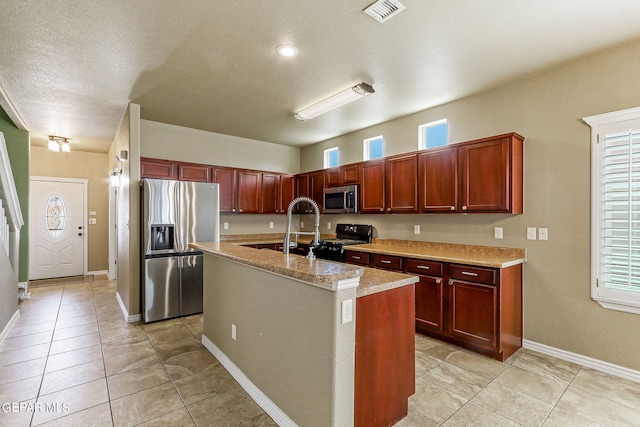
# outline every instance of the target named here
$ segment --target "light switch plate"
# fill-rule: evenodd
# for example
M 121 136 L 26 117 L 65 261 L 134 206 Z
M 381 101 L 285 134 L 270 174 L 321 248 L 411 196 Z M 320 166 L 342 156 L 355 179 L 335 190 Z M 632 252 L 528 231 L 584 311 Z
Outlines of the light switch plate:
M 536 235 L 536 231 L 537 231 L 535 227 L 527 227 L 527 239 L 530 240 L 535 240 L 537 239 Z
M 275 222 L 271 221 L 269 223 L 269 228 L 272 229 L 274 228 L 274 223 Z
M 420 225 L 414 225 L 414 233 L 415 235 L 419 235 L 421 231 L 420 229 Z
M 97 222 L 96 218 L 89 218 L 89 224 L 91 225 L 95 225 Z
M 503 228 L 501 227 L 495 227 L 494 230 L 494 238 L 497 239 L 503 239 Z
M 229 224 L 228 222 L 224 222 L 223 225 L 223 229 L 228 230 L 229 228 Z
M 96 211 L 89 211 L 89 215 L 91 216 L 95 216 L 96 215 Z
M 538 231 L 538 236 L 539 240 L 548 240 L 548 229 L 546 228 L 539 228 Z
M 332 224 L 333 223 L 329 222 L 327 224 L 327 229 L 330 230 L 332 229 Z

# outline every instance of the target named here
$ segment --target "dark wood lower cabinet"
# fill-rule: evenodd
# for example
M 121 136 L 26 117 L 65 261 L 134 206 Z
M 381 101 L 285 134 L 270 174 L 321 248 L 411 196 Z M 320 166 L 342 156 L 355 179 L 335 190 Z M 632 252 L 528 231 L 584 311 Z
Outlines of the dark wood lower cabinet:
M 414 286 L 410 285 L 362 297 L 357 299 L 356 312 L 355 386 L 355 426 L 392 426 L 406 416 L 408 411 L 408 398 L 415 393 L 415 371 Z

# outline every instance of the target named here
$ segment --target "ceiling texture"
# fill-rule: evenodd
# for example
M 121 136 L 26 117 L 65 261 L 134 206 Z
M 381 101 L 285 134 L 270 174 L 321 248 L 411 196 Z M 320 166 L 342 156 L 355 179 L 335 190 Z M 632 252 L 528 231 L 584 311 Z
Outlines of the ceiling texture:
M 0 104 L 18 126 L 31 132 L 32 145 L 45 145 L 47 134 L 71 138 L 72 149 L 107 153 L 129 101 L 140 105 L 143 119 L 294 146 L 304 146 L 503 85 L 572 59 L 640 38 L 640 0 L 400 0 L 407 8 L 382 25 L 362 11 L 374 0 L 111 0 L 107 1 L 61 0 L 4 0 L 0 6 Z M 295 120 L 292 113 L 362 81 L 374 86 L 375 94 L 306 122 Z M 275 53 L 277 44 L 292 43 L 301 51 L 297 57 L 284 59 Z

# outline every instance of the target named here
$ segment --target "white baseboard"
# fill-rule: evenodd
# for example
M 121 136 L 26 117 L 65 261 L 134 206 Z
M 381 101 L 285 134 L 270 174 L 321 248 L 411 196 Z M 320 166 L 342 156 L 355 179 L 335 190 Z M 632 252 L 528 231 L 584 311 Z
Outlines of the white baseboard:
M 21 289 L 26 289 L 27 287 L 28 282 L 18 282 L 18 288 Z
M 640 371 L 635 370 L 617 365 L 597 359 L 556 348 L 525 339 L 522 344 L 524 348 L 532 350 L 574 363 L 602 372 L 625 379 L 640 383 Z
M 89 271 L 85 274 L 88 275 L 104 275 L 108 276 L 108 270 L 99 270 L 97 271 Z
M 116 292 L 116 298 L 127 322 L 136 322 L 141 320 L 141 314 L 131 315 L 128 312 L 118 292 Z
M 286 426 L 297 427 L 297 424 L 292 420 L 251 381 L 207 336 L 202 335 L 202 343 L 207 349 L 224 367 L 259 406 L 274 420 L 277 425 L 282 427 Z
M 20 315 L 20 311 L 18 309 L 14 314 L 9 320 L 7 324 L 4 328 L 0 334 L 0 344 L 1 346 L 4 341 L 4 340 L 9 333 L 11 329 L 16 322 Z

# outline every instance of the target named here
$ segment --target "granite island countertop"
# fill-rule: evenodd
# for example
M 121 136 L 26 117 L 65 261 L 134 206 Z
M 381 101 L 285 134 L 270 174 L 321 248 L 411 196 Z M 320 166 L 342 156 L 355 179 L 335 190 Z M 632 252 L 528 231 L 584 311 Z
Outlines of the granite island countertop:
M 345 250 L 382 254 L 436 261 L 496 268 L 504 268 L 526 262 L 526 249 L 483 246 L 405 240 L 385 239 L 374 239 L 373 243 L 367 244 L 345 246 Z
M 276 251 L 263 251 L 242 246 L 247 244 L 272 243 L 273 239 L 270 235 L 258 236 L 243 236 L 237 239 L 227 239 L 223 242 L 200 242 L 189 245 L 208 254 L 219 256 L 229 260 L 302 281 L 316 286 L 335 290 L 339 281 L 359 278 L 359 285 L 356 291 L 356 297 L 361 297 L 412 284 L 419 280 L 417 276 L 368 268 L 364 267 L 318 259 L 309 260 L 302 256 L 292 254 L 286 255 Z

